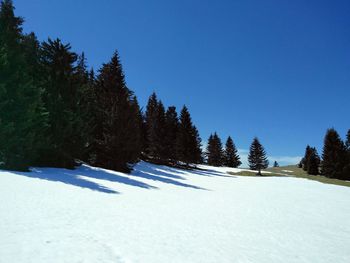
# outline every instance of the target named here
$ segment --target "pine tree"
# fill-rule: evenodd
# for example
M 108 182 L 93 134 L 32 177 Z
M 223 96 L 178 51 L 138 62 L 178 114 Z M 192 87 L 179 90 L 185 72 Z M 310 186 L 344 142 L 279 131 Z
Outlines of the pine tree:
M 132 91 L 127 88 L 124 75 L 118 54 L 116 51 L 109 63 L 103 65 L 96 80 L 97 112 L 98 117 L 96 120 L 98 127 L 96 137 L 96 165 L 106 168 L 121 171 L 130 171 L 129 164 L 137 161 L 139 157 L 141 149 L 141 118 L 140 111 L 137 100 Z
M 317 152 L 316 148 L 310 148 L 310 152 L 307 161 L 307 173 L 311 175 L 315 175 L 319 174 L 320 157 L 319 156 Z
M 345 144 L 347 151 L 350 151 L 350 129 L 349 129 L 346 136 L 346 140 Z
M 277 161 L 274 161 L 274 163 L 273 167 L 276 167 L 274 168 L 279 167 L 279 165 Z
M 146 148 L 145 150 L 148 157 L 154 160 L 160 160 L 161 154 L 161 145 L 160 147 L 161 142 L 161 138 L 164 132 L 165 120 L 164 105 L 157 99 L 157 95 L 153 92 L 149 98 L 148 103 L 146 107 L 145 117 L 146 139 Z
M 311 147 L 308 145 L 307 144 L 305 151 L 304 157 L 302 158 L 301 163 L 303 170 L 306 171 L 308 170 L 308 164 L 309 160 L 308 162 L 312 149 L 311 151 Z
M 193 125 L 190 114 L 186 106 L 184 106 L 181 111 L 180 118 L 176 140 L 176 156 L 177 160 L 183 163 L 188 167 L 190 163 L 201 163 L 201 144 L 200 146 L 201 141 L 198 132 L 197 128 Z
M 41 54 L 41 62 L 44 68 L 44 73 L 43 88 L 44 86 L 43 100 L 49 113 L 49 128 L 47 137 L 50 141 L 42 151 L 41 157 L 38 161 L 39 165 L 60 167 L 73 168 L 75 165 L 75 158 L 81 158 L 86 143 L 85 134 L 88 130 L 86 122 L 84 103 L 84 88 L 87 83 L 87 73 L 85 69 L 82 65 L 77 65 L 78 55 L 71 51 L 71 46 L 68 44 L 64 44 L 58 39 L 54 40 L 48 39 L 48 41 L 42 43 Z
M 298 164 L 297 166 L 298 168 L 302 168 L 303 166 L 304 158 L 302 158 Z
M 324 139 L 324 143 L 322 157 L 321 174 L 327 177 L 340 179 L 344 179 L 345 177 L 344 173 L 344 169 L 346 165 L 346 149 L 344 144 L 339 135 L 335 129 L 331 128 L 332 129 L 328 129 Z
M 179 122 L 176 110 L 176 107 L 172 106 L 167 109 L 165 116 L 165 135 L 164 139 L 165 153 L 165 159 L 168 160 L 173 163 L 176 159 L 176 137 L 178 130 Z
M 237 149 L 231 137 L 229 136 L 226 141 L 224 155 L 224 165 L 229 167 L 233 167 L 236 168 L 242 164 L 242 163 L 240 160 L 240 158 L 237 152 Z
M 191 134 L 191 141 L 190 146 L 192 159 L 191 162 L 195 164 L 199 164 L 203 163 L 203 155 L 201 147 L 201 140 L 198 129 L 197 129 L 195 125 L 192 125 Z
M 346 164 L 343 170 L 343 176 L 344 180 L 350 180 L 350 129 L 349 129 L 346 136 L 345 146 L 346 148 Z
M 23 19 L 15 16 L 13 4 L 11 0 L 3 0 L 0 6 L 0 167 L 5 169 L 26 170 L 28 167 L 39 154 L 39 149 L 43 142 L 43 132 L 45 129 L 47 121 L 47 115 L 41 100 L 41 91 L 36 78 L 37 69 L 34 68 L 38 59 L 37 55 L 38 49 L 37 42 L 33 33 L 27 36 L 22 34 L 22 27 Z
M 154 161 L 159 162 L 164 162 L 167 158 L 166 147 L 165 142 L 166 126 L 165 113 L 165 109 L 162 102 L 158 101 L 157 97 L 154 92 L 150 97 L 146 109 L 146 124 L 145 122 L 146 130 L 146 140 L 147 144 L 146 152 L 149 158 L 150 158 Z
M 208 140 L 207 149 L 206 151 L 207 161 L 208 164 L 214 166 L 221 166 L 224 164 L 225 160 L 224 151 L 222 147 L 221 139 L 219 137 L 216 132 L 213 134 L 211 134 Z
M 266 156 L 266 153 L 263 147 L 260 143 L 257 137 L 255 137 L 250 147 L 250 151 L 248 156 L 248 160 L 250 168 L 250 169 L 259 171 L 258 172 L 258 175 L 261 175 L 261 169 L 265 169 L 267 168 L 269 163 Z
M 75 154 L 75 157 L 83 160 L 90 163 L 91 154 L 94 140 L 93 137 L 95 125 L 94 119 L 97 105 L 97 101 L 95 92 L 94 88 L 95 82 L 94 72 L 92 68 L 89 72 L 84 52 L 82 54 L 78 56 L 76 69 L 74 75 L 74 76 L 78 91 L 76 103 L 77 103 L 75 113 L 80 117 L 81 121 L 81 130 L 78 135 L 76 140 L 78 145 L 81 150 L 80 153 Z

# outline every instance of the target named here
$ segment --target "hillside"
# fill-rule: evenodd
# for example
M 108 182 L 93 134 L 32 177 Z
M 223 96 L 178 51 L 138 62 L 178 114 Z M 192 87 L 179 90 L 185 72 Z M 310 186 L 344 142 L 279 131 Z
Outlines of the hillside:
M 74 170 L 47 168 L 35 168 L 29 173 L 0 171 L 0 259 L 0 263 L 17 262 L 70 262 L 260 262 L 350 262 L 349 248 L 350 244 L 350 188 L 291 177 L 249 177 L 230 175 L 225 172 L 240 172 L 240 169 L 201 166 L 201 170 L 189 171 L 140 162 L 130 175 L 84 165 Z

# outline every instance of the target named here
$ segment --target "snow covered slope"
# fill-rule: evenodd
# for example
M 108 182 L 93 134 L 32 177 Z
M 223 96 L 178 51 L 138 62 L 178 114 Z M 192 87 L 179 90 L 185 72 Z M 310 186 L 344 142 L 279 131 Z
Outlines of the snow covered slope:
M 131 175 L 85 166 L 72 170 L 39 168 L 30 173 L 0 171 L 0 263 L 83 262 L 258 262 L 329 262 L 350 263 L 350 188 L 324 184 L 314 181 L 289 177 L 241 177 L 225 174 L 226 168 L 205 167 L 206 171 L 187 171 L 140 162 Z

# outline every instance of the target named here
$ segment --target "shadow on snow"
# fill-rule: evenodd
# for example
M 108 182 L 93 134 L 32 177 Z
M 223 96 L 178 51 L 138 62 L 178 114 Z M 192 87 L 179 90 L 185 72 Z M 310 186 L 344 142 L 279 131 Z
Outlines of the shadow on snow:
M 198 169 L 186 170 L 170 167 L 163 165 L 156 165 L 141 161 L 135 165 L 134 170 L 128 175 L 118 172 L 96 167 L 91 167 L 86 165 L 82 165 L 76 169 L 72 170 L 57 168 L 33 168 L 31 172 L 12 172 L 12 173 L 30 178 L 34 178 L 56 182 L 59 182 L 83 188 L 110 194 L 119 194 L 119 192 L 88 179 L 95 179 L 108 181 L 127 185 L 145 189 L 158 189 L 158 188 L 149 184 L 136 180 L 142 178 L 147 180 L 156 181 L 181 187 L 204 190 L 209 190 L 195 185 L 182 182 L 179 180 L 186 180 L 185 175 L 216 176 L 227 177 L 234 178 L 232 177 L 216 171 L 207 169 L 203 170 Z
M 114 172 L 99 168 L 91 167 L 83 165 L 73 170 L 64 169 L 60 168 L 33 168 L 31 172 L 12 172 L 12 173 L 23 176 L 45 180 L 64 183 L 67 184 L 100 192 L 114 194 L 119 194 L 119 192 L 104 186 L 98 183 L 88 180 L 93 179 L 106 180 L 111 182 L 115 182 L 128 185 L 142 188 L 147 189 L 155 189 L 156 187 L 150 185 L 137 180 L 131 179 L 125 176 L 121 176 L 122 173 Z

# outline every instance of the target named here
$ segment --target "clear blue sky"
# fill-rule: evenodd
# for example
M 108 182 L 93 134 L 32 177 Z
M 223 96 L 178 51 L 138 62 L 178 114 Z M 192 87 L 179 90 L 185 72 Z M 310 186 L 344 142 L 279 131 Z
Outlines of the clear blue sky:
M 350 1 L 346 0 L 290 0 L 223 0 L 219 1 L 187 0 L 168 1 L 164 0 L 123 1 L 115 0 L 62 0 L 58 1 L 32 0 L 14 0 L 17 14 L 25 18 L 25 32 L 35 31 L 40 40 L 58 37 L 65 42 L 70 42 L 76 52 L 85 51 L 90 66 L 98 69 L 103 62 L 107 62 L 115 49 L 119 51 L 129 87 L 136 92 L 141 105 L 145 106 L 148 96 L 155 90 L 165 104 L 180 107 L 187 104 L 204 142 L 212 131 L 217 131 L 224 140 L 230 134 L 240 149 L 247 149 L 253 137 L 258 136 L 269 154 L 275 158 L 283 156 L 301 156 L 307 143 L 316 146 L 320 153 L 324 134 L 327 128 L 335 127 L 343 137 L 350 125 Z

